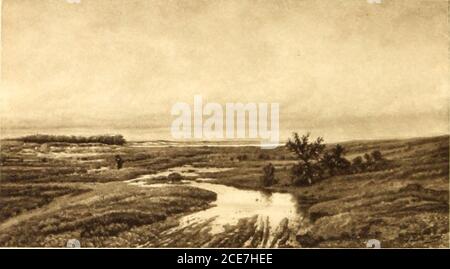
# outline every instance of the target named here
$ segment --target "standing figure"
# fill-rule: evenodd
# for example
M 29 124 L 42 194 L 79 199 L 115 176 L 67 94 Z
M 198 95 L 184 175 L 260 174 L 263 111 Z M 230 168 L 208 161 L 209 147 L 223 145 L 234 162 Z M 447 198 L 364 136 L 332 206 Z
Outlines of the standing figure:
M 265 187 L 268 187 L 273 185 L 277 183 L 277 179 L 275 177 L 275 167 L 271 164 L 273 163 L 270 163 L 264 167 L 263 170 L 263 175 L 261 178 L 262 185 Z
M 120 156 L 121 155 L 117 155 L 116 154 L 115 159 L 117 165 L 117 169 L 121 169 L 123 165 L 124 161 L 123 160 Z

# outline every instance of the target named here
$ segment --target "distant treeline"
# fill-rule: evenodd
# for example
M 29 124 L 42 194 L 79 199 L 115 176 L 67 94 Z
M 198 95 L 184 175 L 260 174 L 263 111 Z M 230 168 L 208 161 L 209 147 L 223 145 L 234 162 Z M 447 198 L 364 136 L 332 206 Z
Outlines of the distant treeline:
M 33 143 L 49 143 L 53 142 L 62 143 L 99 143 L 111 145 L 123 145 L 126 141 L 122 135 L 107 135 L 91 136 L 87 137 L 83 136 L 76 136 L 54 135 L 47 135 L 37 134 L 35 135 L 31 135 L 22 137 L 15 139 L 19 141 Z

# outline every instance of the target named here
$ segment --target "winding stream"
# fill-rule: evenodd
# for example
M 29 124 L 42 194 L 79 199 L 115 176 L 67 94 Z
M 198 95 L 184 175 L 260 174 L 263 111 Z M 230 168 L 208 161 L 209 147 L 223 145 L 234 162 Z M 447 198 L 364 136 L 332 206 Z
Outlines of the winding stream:
M 269 243 L 284 234 L 294 240 L 295 233 L 304 219 L 303 215 L 293 195 L 288 193 L 271 192 L 267 192 L 251 190 L 245 190 L 220 184 L 208 183 L 215 180 L 210 178 L 202 178 L 200 173 L 213 173 L 228 170 L 231 168 L 218 168 L 184 166 L 174 168 L 155 174 L 142 176 L 126 182 L 143 187 L 158 187 L 179 186 L 185 184 L 214 192 L 217 194 L 217 199 L 212 203 L 213 207 L 182 217 L 179 222 L 179 226 L 165 232 L 167 234 L 175 233 L 178 230 L 196 226 L 204 224 L 208 227 L 207 232 L 213 236 L 227 232 L 227 227 L 237 226 L 240 220 L 256 217 L 255 227 L 255 231 L 262 230 L 266 235 L 265 241 Z M 150 179 L 156 179 L 162 177 L 166 177 L 175 172 L 191 180 L 182 180 L 180 184 L 162 183 L 149 184 Z M 262 242 L 257 246 L 266 247 Z

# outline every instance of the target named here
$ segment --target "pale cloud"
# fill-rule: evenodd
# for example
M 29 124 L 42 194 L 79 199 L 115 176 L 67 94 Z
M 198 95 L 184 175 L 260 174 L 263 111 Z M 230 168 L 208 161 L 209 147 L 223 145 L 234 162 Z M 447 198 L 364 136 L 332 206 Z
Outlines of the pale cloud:
M 106 125 L 155 127 L 162 135 L 169 135 L 171 106 L 178 101 L 192 103 L 194 94 L 201 94 L 210 102 L 280 102 L 280 126 L 283 133 L 317 127 L 320 134 L 344 138 L 377 137 L 384 135 L 403 136 L 448 132 L 448 120 L 445 114 L 448 104 L 448 72 L 447 1 L 421 1 L 395 0 L 374 4 L 356 0 L 334 1 L 171 1 L 84 0 L 75 5 L 53 0 L 31 1 L 5 0 L 3 10 L 3 80 L 1 94 L 3 128 L 26 125 L 36 128 L 65 125 L 98 127 Z M 414 131 L 400 123 L 406 117 Z M 432 121 L 435 127 L 430 129 L 426 122 Z

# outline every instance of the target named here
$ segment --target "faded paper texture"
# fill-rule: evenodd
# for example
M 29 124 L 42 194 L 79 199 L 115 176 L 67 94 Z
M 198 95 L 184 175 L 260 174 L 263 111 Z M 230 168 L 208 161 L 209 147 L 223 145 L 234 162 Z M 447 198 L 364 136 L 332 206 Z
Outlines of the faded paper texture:
M 248 0 L 240 1 L 164 0 L 2 0 L 1 9 L 0 173 L 0 247 L 294 247 L 298 248 L 369 247 L 449 247 L 449 106 L 449 2 L 442 0 Z

